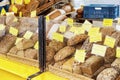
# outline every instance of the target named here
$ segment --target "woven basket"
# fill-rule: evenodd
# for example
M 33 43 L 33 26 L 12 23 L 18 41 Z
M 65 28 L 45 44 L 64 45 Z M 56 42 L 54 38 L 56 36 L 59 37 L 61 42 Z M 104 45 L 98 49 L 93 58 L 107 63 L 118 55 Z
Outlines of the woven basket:
M 68 78 L 66 79 L 73 80 L 95 80 L 90 78 L 89 78 L 85 76 L 72 73 L 69 72 L 64 70 L 59 69 L 50 65 L 49 66 L 49 71 L 61 77 Z
M 7 57 L 8 59 L 20 62 L 24 64 L 31 65 L 29 66 L 39 67 L 39 61 L 31 59 L 26 58 L 24 57 L 20 57 L 16 55 L 12 54 L 9 54 L 8 52 Z

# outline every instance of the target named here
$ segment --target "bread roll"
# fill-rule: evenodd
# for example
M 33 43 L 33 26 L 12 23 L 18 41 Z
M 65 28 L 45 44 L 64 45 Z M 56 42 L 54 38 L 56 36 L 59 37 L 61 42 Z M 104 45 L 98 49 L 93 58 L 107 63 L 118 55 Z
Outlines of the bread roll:
M 22 57 L 26 56 L 25 55 L 24 51 L 22 50 L 18 51 L 16 54 L 18 55 L 16 56 Z
M 15 56 L 18 51 L 17 47 L 15 46 L 11 48 L 9 52 L 11 54 L 15 54 Z

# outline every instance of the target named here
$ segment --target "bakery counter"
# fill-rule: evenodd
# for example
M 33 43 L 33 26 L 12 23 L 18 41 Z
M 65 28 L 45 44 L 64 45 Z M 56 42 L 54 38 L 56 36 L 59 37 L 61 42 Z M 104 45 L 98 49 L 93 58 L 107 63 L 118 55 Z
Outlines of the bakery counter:
M 4 57 L 1 57 L 0 55 L 0 74 L 2 79 L 0 80 L 17 80 L 15 79 L 20 80 L 26 80 L 28 77 L 29 76 L 39 71 L 39 69 L 38 68 L 27 65 L 17 62 L 10 60 Z M 7 74 L 7 78 L 6 76 Z

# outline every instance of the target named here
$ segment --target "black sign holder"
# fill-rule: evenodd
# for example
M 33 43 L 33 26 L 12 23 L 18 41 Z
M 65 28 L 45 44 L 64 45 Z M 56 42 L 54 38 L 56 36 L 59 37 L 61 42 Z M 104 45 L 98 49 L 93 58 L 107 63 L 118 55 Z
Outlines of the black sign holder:
M 40 16 L 38 20 L 38 31 L 39 37 L 38 35 L 39 39 L 39 65 L 40 71 L 28 77 L 27 80 L 33 80 L 31 79 L 39 75 L 45 71 L 46 67 L 46 20 L 44 16 Z

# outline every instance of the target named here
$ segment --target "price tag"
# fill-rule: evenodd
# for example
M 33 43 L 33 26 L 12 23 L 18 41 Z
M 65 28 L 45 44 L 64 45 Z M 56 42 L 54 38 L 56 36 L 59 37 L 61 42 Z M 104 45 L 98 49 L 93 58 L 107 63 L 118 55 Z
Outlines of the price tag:
M 114 48 L 116 40 L 117 39 L 111 38 L 113 37 L 106 36 L 104 43 L 104 45 L 108 46 L 112 48 Z
M 37 46 L 39 46 L 39 42 L 37 41 L 34 46 L 34 47 L 37 51 L 39 47 Z
M 102 34 L 101 33 L 97 33 L 95 34 L 90 36 L 89 39 L 90 37 L 90 42 L 95 42 L 102 41 Z
M 73 27 L 75 26 L 71 27 L 69 31 L 74 33 L 77 29 L 77 27 Z
M 49 16 L 46 16 L 46 22 L 49 22 L 50 20 Z
M 92 52 L 90 53 L 95 54 L 101 56 L 103 56 L 104 57 L 106 53 L 107 47 L 102 45 L 94 44 L 93 43 Z
M 118 18 L 118 24 L 120 24 L 120 18 Z
M 92 29 L 91 27 L 88 33 L 89 36 L 95 35 L 95 34 L 99 33 L 100 29 L 99 27 L 93 27 Z
M 16 6 L 14 6 L 16 5 L 12 6 L 12 11 L 15 13 L 17 13 L 18 10 Z
M 76 50 L 75 56 L 75 60 L 79 62 L 82 62 L 82 64 L 85 60 L 86 55 L 85 50 Z
M 15 2 L 15 0 L 11 0 L 11 1 L 12 6 Z
M 0 24 L 0 30 L 4 30 L 6 26 L 4 24 Z
M 36 17 L 36 10 L 35 10 L 31 12 L 31 17 Z
M 116 50 L 116 57 L 119 58 L 120 58 L 120 47 L 117 47 Z
M 59 31 L 63 33 L 64 32 L 66 31 L 66 26 L 60 26 L 59 29 Z
M 103 26 L 107 27 L 111 27 L 113 24 L 113 19 L 104 19 L 103 22 Z
M 29 4 L 30 2 L 30 0 L 24 0 L 25 5 L 26 4 Z
M 82 24 L 82 26 L 86 31 L 89 31 L 91 29 L 92 25 L 88 20 L 84 20 L 86 21 Z
M 15 0 L 15 3 L 21 5 L 23 4 L 23 0 Z
M 73 26 L 74 20 L 72 18 L 68 18 L 67 21 L 68 25 Z
M 75 35 L 84 34 L 85 32 L 84 28 L 80 27 L 78 27 L 75 31 Z
M 120 31 L 120 24 L 117 24 L 116 26 L 116 30 Z
M 52 39 L 62 42 L 63 42 L 64 38 L 65 37 L 61 34 L 55 32 L 55 33 L 52 34 Z
M 2 16 L 6 14 L 6 10 L 3 8 L 2 7 L 1 14 Z
M 19 17 L 22 17 L 22 12 L 19 12 Z
M 28 31 L 27 31 L 23 37 L 26 39 L 30 39 L 32 37 L 33 33 L 34 32 Z
M 15 44 L 16 45 L 21 41 L 22 41 L 23 38 L 17 38 Z
M 11 34 L 15 36 L 19 35 L 18 34 L 18 29 L 14 28 L 15 27 L 10 27 L 9 32 Z
M 7 12 L 6 14 L 7 16 L 14 15 L 14 12 Z

